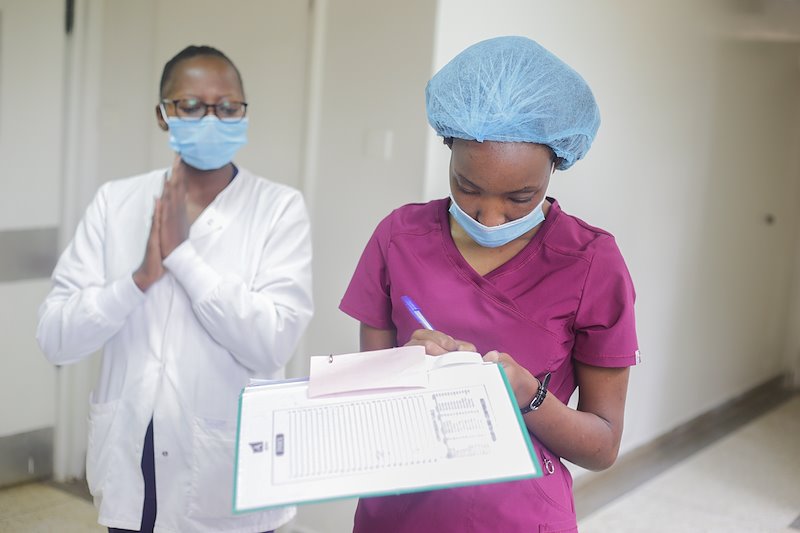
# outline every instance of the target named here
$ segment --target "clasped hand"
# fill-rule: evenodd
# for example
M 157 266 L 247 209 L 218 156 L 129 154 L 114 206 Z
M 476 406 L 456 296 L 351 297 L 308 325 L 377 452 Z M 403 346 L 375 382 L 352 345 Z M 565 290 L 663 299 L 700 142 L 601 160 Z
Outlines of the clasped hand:
M 164 274 L 163 260 L 178 246 L 188 238 L 190 225 L 188 219 L 186 198 L 187 194 L 185 178 L 180 157 L 176 156 L 169 180 L 165 175 L 161 198 L 156 198 L 152 219 L 151 226 L 142 263 L 133 275 L 134 282 L 144 292 Z
M 510 354 L 493 350 L 483 355 L 484 361 L 497 363 L 503 367 L 519 406 L 527 405 L 536 393 L 540 382 L 524 367 L 518 364 Z M 415 331 L 405 346 L 418 345 L 424 346 L 427 354 L 436 356 L 455 351 L 476 351 L 475 345 L 470 342 L 456 339 L 442 332 L 433 330 L 420 329 Z

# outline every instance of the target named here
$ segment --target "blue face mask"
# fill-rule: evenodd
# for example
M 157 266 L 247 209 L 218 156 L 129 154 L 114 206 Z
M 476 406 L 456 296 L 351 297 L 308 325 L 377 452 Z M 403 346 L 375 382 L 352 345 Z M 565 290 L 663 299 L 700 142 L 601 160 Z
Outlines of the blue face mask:
M 543 211 L 544 198 L 530 213 L 521 218 L 496 226 L 489 227 L 482 224 L 467 214 L 460 208 L 451 195 L 451 201 L 449 211 L 456 221 L 475 242 L 484 247 L 495 248 L 506 244 L 528 232 L 542 222 L 545 218 Z
M 179 154 L 185 163 L 199 170 L 209 170 L 221 168 L 232 160 L 234 155 L 247 141 L 248 118 L 244 118 L 237 122 L 226 122 L 213 115 L 207 115 L 198 121 L 188 121 L 179 119 L 175 117 L 165 117 L 169 127 L 169 142 L 172 149 Z

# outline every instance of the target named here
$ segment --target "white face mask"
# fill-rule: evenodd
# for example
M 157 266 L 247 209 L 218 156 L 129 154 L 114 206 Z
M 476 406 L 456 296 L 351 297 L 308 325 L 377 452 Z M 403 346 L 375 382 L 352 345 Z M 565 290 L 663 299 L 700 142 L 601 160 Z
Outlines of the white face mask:
M 449 211 L 456 221 L 473 240 L 481 246 L 494 248 L 508 243 L 528 232 L 546 219 L 543 212 L 543 205 L 546 197 L 529 213 L 523 217 L 497 226 L 485 226 L 464 212 L 458 205 L 451 194 L 451 203 Z

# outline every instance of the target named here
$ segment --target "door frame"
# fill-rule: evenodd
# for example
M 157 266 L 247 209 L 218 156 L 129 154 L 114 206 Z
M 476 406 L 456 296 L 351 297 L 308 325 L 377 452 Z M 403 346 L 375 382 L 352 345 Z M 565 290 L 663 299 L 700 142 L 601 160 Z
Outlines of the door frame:
M 61 212 L 59 230 L 59 250 L 63 251 L 71 239 L 85 208 L 94 193 L 98 179 L 98 134 L 99 108 L 97 104 L 101 85 L 104 0 L 73 0 L 71 31 L 66 36 L 65 56 L 64 138 Z M 54 440 L 53 476 L 56 481 L 65 482 L 84 478 L 87 441 L 88 399 L 99 362 L 97 357 L 90 357 L 76 364 L 58 367 L 57 374 L 56 408 Z

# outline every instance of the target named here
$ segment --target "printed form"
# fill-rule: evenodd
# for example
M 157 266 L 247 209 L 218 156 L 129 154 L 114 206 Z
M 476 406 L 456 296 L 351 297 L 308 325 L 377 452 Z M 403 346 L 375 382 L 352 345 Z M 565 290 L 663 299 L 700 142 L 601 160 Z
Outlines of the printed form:
M 312 359 L 311 381 L 254 385 L 243 390 L 240 403 L 234 506 L 236 512 L 349 497 L 398 493 L 534 477 L 541 473 L 529 439 L 499 365 L 483 363 L 478 354 L 454 354 L 435 358 L 425 355 L 421 346 Z M 391 373 L 382 378 L 379 368 L 390 358 Z

